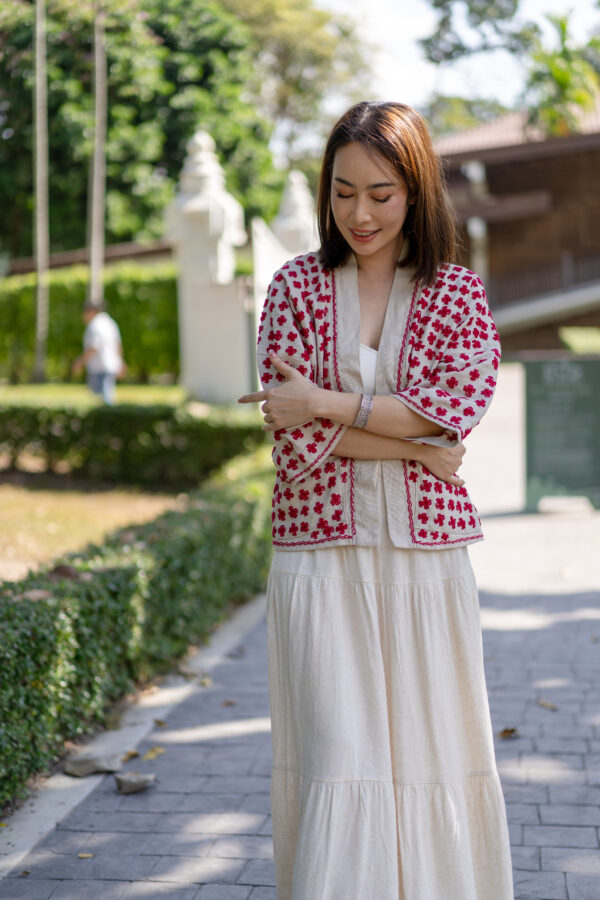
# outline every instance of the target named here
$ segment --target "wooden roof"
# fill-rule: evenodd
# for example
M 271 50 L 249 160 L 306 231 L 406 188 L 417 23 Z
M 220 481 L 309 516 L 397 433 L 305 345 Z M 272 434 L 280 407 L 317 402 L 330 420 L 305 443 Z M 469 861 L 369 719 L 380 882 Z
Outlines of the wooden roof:
M 587 112 L 582 111 L 577 115 L 579 126 L 578 133 L 560 137 L 546 137 L 541 130 L 527 125 L 527 115 L 525 111 L 509 113 L 492 121 L 464 131 L 450 134 L 439 138 L 434 142 L 437 153 L 446 159 L 451 168 L 473 159 L 485 162 L 505 162 L 530 157 L 550 156 L 578 151 L 600 145 L 600 97 L 595 108 Z

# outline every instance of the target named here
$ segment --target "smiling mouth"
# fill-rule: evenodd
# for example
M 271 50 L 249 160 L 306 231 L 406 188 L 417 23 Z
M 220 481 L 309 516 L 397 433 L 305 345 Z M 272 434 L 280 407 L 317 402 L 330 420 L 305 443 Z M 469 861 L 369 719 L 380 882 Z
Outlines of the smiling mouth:
M 375 236 L 379 231 L 379 229 L 371 231 L 360 231 L 350 228 L 350 232 L 355 239 L 360 240 L 368 240 Z

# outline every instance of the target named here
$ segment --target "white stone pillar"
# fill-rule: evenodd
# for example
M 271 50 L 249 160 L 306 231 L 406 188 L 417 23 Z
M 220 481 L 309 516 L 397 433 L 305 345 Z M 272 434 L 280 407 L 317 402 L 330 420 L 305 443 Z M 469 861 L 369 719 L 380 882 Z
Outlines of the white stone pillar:
M 232 402 L 248 389 L 249 355 L 247 332 L 248 326 L 243 296 L 234 280 L 235 262 L 234 248 L 246 242 L 242 207 L 226 190 L 223 170 L 216 156 L 214 141 L 206 132 L 197 132 L 188 143 L 186 161 L 181 175 L 179 192 L 167 211 L 167 233 L 173 244 L 174 254 L 178 264 L 178 299 L 181 382 L 192 398 L 214 403 Z
M 471 270 L 478 274 L 485 285 L 489 274 L 489 255 L 487 222 L 482 217 L 474 216 L 467 219 L 466 226 L 470 241 L 470 258 L 469 263 Z M 478 160 L 472 160 L 465 163 L 461 168 L 469 183 L 471 195 L 480 200 L 486 200 L 489 196 L 486 170 L 485 165 Z
M 318 231 L 314 200 L 309 188 L 307 178 L 301 171 L 291 170 L 288 175 L 284 189 L 278 213 L 270 227 L 280 243 L 288 250 L 291 257 L 316 249 L 318 245 Z

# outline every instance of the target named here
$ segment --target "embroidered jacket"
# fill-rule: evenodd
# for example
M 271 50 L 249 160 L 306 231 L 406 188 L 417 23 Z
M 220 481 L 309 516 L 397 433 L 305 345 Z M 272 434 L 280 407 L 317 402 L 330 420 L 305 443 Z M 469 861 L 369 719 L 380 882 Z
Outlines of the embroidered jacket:
M 499 339 L 487 305 L 484 288 L 477 275 L 461 266 L 444 264 L 430 288 L 418 282 L 411 286 L 403 311 L 390 295 L 378 356 L 375 393 L 393 395 L 421 415 L 443 427 L 447 441 L 462 441 L 483 416 L 493 396 L 500 357 Z M 323 389 L 362 392 L 359 356 L 360 315 L 354 258 L 342 268 L 326 270 L 313 252 L 287 262 L 273 277 L 259 323 L 257 359 L 263 389 L 284 380 L 267 357 L 271 350 Z M 364 462 L 330 455 L 347 427 L 318 417 L 299 426 L 275 431 L 273 454 L 276 472 L 273 500 L 273 542 L 276 547 L 290 550 L 315 546 L 357 543 L 356 510 L 371 502 L 368 479 L 357 475 Z M 465 487 L 456 487 L 437 478 L 417 461 L 382 461 L 390 537 L 395 546 L 429 549 L 473 543 L 483 537 L 479 518 Z M 408 288 L 409 272 L 398 268 L 394 284 L 404 279 Z M 402 510 L 409 527 L 400 527 L 398 510 Z M 341 287 L 344 303 L 337 302 Z

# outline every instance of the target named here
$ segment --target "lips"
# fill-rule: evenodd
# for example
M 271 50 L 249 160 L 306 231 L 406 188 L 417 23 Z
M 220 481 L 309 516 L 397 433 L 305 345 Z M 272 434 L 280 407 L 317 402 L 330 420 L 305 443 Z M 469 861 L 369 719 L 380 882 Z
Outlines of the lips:
M 379 229 L 374 231 L 356 231 L 353 229 L 349 229 L 350 233 L 354 239 L 359 242 L 368 242 L 374 238 L 379 232 Z

